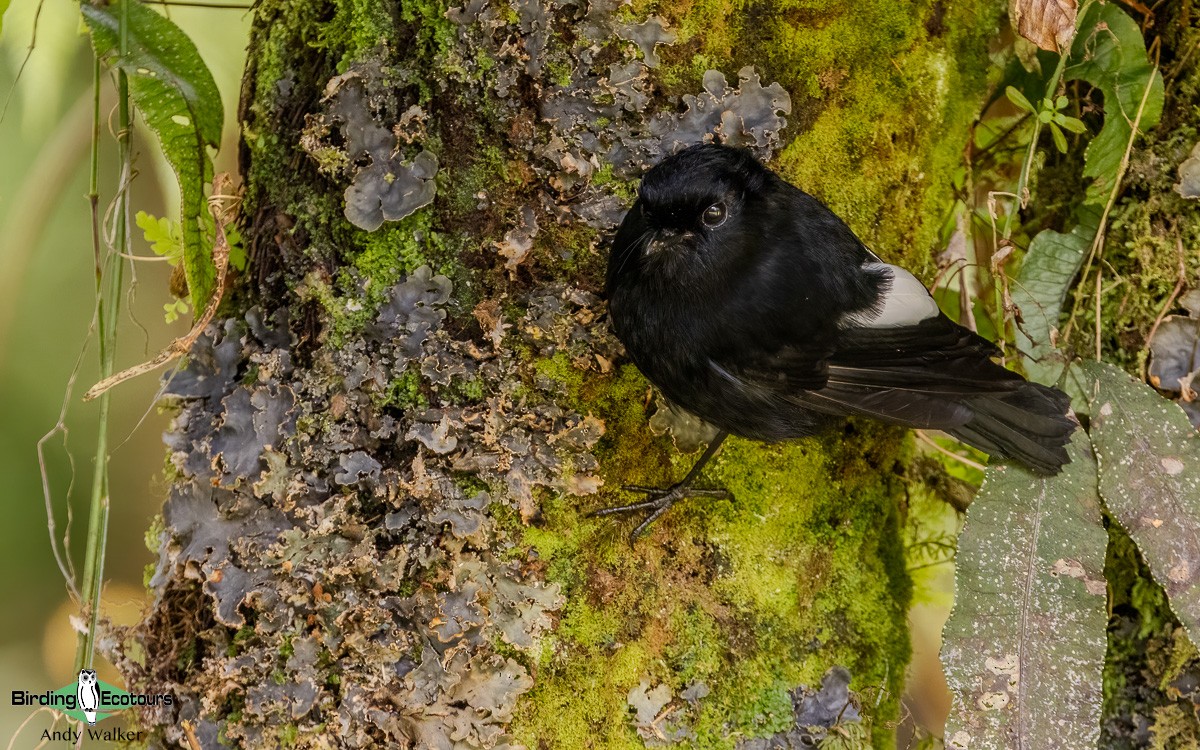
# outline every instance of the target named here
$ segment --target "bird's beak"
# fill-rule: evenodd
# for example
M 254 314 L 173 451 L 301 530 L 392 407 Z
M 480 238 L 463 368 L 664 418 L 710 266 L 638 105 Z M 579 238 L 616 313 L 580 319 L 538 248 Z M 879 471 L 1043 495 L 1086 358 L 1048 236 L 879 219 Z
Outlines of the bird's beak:
M 673 230 L 661 229 L 654 232 L 646 246 L 646 255 L 655 255 L 663 251 L 671 240 L 673 234 Z
M 670 228 L 664 228 L 656 231 L 647 246 L 647 255 L 653 255 L 677 247 L 686 241 L 695 238 L 695 232 Z

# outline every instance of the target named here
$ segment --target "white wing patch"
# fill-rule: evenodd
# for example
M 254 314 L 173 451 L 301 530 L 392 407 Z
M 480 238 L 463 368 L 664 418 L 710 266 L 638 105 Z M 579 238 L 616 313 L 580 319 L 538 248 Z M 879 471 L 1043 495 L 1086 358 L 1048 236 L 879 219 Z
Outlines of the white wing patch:
M 870 262 L 862 267 L 868 270 L 885 270 L 892 280 L 877 309 L 856 312 L 843 316 L 841 323 L 844 327 L 898 327 L 918 324 L 922 321 L 940 315 L 940 310 L 924 285 L 907 270 L 891 264 Z

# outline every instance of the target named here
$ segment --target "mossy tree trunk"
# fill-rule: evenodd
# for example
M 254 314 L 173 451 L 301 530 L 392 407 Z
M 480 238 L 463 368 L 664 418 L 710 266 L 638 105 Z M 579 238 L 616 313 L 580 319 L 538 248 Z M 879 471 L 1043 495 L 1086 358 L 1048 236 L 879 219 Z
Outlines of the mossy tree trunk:
M 588 511 L 626 500 L 623 483 L 668 484 L 694 459 L 649 429 L 651 391 L 608 331 L 601 293 L 607 235 L 630 201 L 643 168 L 681 144 L 714 135 L 749 146 L 834 208 L 884 257 L 927 272 L 949 202 L 951 177 L 985 90 L 986 48 L 998 25 L 999 4 L 678 0 L 471 1 L 457 9 L 436 0 L 263 0 L 257 7 L 242 101 L 243 232 L 252 263 L 171 390 L 180 410 L 168 438 L 175 470 L 153 579 L 154 607 L 141 625 L 111 640 L 134 690 L 174 692 L 180 702 L 141 715 L 169 743 L 191 730 L 202 746 L 632 748 L 680 742 L 693 747 L 766 747 L 766 737 L 799 744 L 796 707 L 810 711 L 803 723 L 842 721 L 844 736 L 885 747 L 896 718 L 909 651 L 905 615 L 910 591 L 900 538 L 905 433 L 856 422 L 826 439 L 770 447 L 732 439 L 707 476 L 736 499 L 678 506 L 634 547 L 625 540 L 631 524 L 587 518 Z M 848 669 L 857 704 L 831 714 L 806 699 L 833 667 Z M 823 693 L 837 697 L 844 672 L 834 671 Z

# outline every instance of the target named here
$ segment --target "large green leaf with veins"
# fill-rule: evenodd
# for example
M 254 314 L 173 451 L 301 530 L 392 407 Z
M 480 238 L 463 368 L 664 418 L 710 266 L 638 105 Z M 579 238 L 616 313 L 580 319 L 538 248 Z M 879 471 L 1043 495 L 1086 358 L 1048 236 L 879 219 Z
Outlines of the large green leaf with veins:
M 1020 311 L 1020 318 L 1015 328 L 1015 342 L 1024 359 L 1025 370 L 1030 379 L 1045 384 L 1056 383 L 1068 363 L 1067 355 L 1053 344 L 1068 292 L 1085 259 L 1095 235 L 1100 217 L 1100 210 L 1085 204 L 1078 212 L 1079 223 L 1067 235 L 1047 228 L 1033 238 L 1020 271 L 1012 286 L 1012 301 Z
M 1107 620 L 1104 566 L 1107 538 L 1101 519 L 1095 464 L 1087 435 L 1078 429 L 1068 447 L 1071 460 L 1056 477 L 1037 476 L 1015 465 L 990 466 L 979 494 L 971 504 L 958 544 L 954 610 L 944 629 L 941 657 L 955 704 L 944 733 L 946 747 L 973 750 L 1095 750 L 1099 735 Z
M 1149 386 L 1133 380 L 1125 372 L 1109 364 L 1092 362 L 1083 364 L 1084 375 L 1090 380 L 1091 432 L 1099 464 L 1099 488 L 1106 507 L 1118 519 L 1138 547 L 1155 580 L 1165 589 L 1170 605 L 1194 643 L 1200 643 L 1200 438 L 1182 409 Z
M 165 156 L 176 174 L 181 194 L 181 223 L 184 240 L 184 267 L 195 310 L 202 310 L 214 290 L 215 268 L 210 247 L 205 242 L 206 203 L 203 186 L 213 178 L 213 167 L 207 148 L 219 146 L 223 117 L 218 87 L 193 42 L 169 19 L 135 0 L 117 0 L 107 5 L 81 4 L 81 9 L 97 54 L 108 64 L 122 70 L 128 78 L 130 97 L 141 117 L 159 139 Z M 126 52 L 121 54 L 121 17 L 126 21 Z

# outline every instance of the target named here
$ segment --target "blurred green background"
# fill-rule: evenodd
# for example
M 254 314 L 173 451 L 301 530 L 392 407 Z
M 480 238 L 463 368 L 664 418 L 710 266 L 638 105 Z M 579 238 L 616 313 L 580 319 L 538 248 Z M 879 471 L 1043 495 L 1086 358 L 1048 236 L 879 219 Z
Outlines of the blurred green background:
M 0 40 L 0 101 L 9 100 L 0 128 L 0 473 L 5 510 L 0 527 L 0 567 L 5 571 L 0 588 L 0 745 L 6 746 L 30 711 L 9 706 L 8 690 L 40 692 L 71 683 L 75 641 L 69 617 L 77 613 L 51 552 L 36 449 L 37 441 L 55 426 L 77 361 L 81 362 L 75 386 L 67 401 L 67 446 L 59 435 L 47 442 L 47 467 L 60 539 L 73 508 L 70 551 L 77 567 L 81 567 L 96 431 L 97 405 L 82 403 L 81 394 L 97 380 L 97 352 L 90 328 L 96 294 L 87 191 L 91 122 L 91 49 L 80 27 L 78 7 L 74 2 L 15 0 L 4 14 Z M 152 561 L 143 536 L 164 495 L 162 432 L 167 422 L 153 404 L 161 372 L 118 386 L 113 392 L 113 419 L 110 430 L 112 491 L 103 609 L 117 621 L 133 621 L 141 609 L 143 568 Z M 196 43 L 221 88 L 226 117 L 224 140 L 216 171 L 236 171 L 236 104 L 251 16 L 245 10 L 172 7 L 169 14 Z M 133 262 L 135 277 L 118 334 L 118 368 L 142 362 L 188 329 L 187 317 L 167 326 L 161 306 L 170 301 L 166 263 Z M 135 137 L 133 209 L 174 217 L 179 209 L 172 177 L 147 131 L 138 130 Z M 108 122 L 115 122 L 112 79 L 103 75 L 101 211 L 111 199 L 117 182 L 115 148 Z M 11 747 L 33 747 L 46 721 L 39 716 L 22 732 Z M 135 254 L 152 255 L 135 229 Z M 33 42 L 33 49 L 18 81 L 16 76 Z M 116 682 L 114 674 L 101 669 L 100 678 Z

